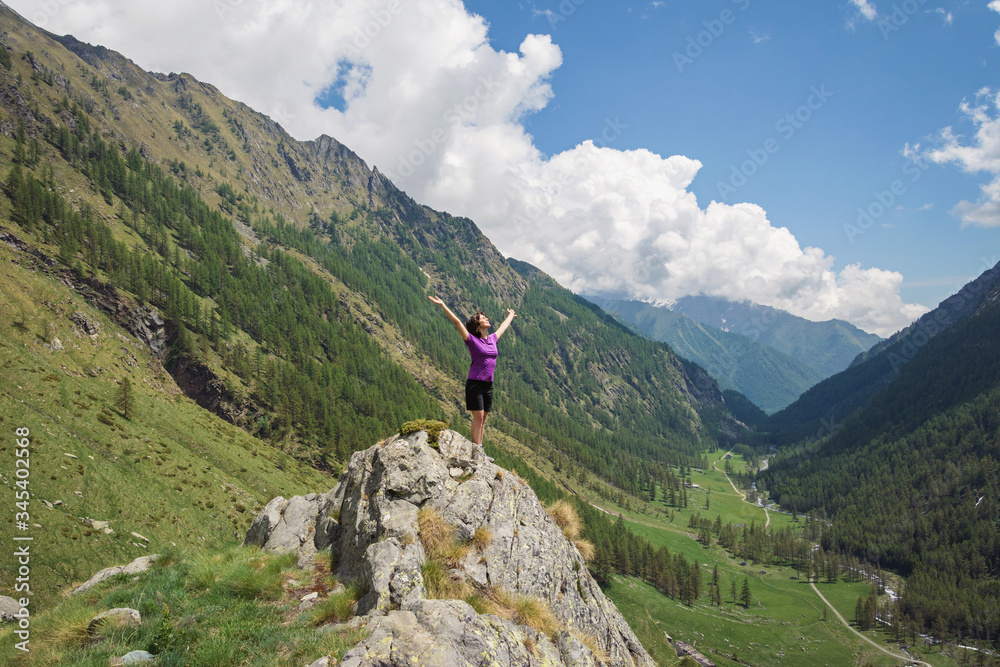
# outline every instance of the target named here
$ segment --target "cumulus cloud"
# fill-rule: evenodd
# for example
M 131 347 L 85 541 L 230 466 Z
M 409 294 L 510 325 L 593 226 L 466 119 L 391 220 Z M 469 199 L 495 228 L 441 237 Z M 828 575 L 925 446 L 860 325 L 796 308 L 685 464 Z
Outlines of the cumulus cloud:
M 964 225 L 975 225 L 989 227 L 1000 226 L 1000 93 L 983 88 L 976 95 L 974 101 L 965 100 L 959 108 L 976 128 L 975 136 L 967 142 L 950 127 L 941 130 L 936 139 L 937 147 L 922 152 L 923 156 L 939 164 L 953 163 L 969 173 L 979 173 L 984 172 L 993 178 L 981 186 L 981 196 L 976 202 L 962 201 L 955 207 L 955 213 L 959 215 Z M 919 147 L 915 147 L 912 152 L 920 152 Z M 995 0 L 994 4 L 1000 5 L 1000 0 Z
M 422 203 L 472 218 L 506 255 L 532 262 L 571 289 L 665 300 L 698 293 L 771 305 L 811 319 L 841 318 L 886 336 L 926 311 L 923 307 L 902 302 L 900 273 L 851 265 L 836 271 L 833 258 L 818 248 L 802 247 L 788 229 L 773 227 L 762 208 L 752 204 L 699 203 L 688 188 L 702 165 L 694 159 L 612 147 L 627 126 L 617 118 L 597 119 L 592 135 L 573 148 L 549 157 L 541 153 L 524 127 L 524 117 L 545 107 L 554 96 L 548 78 L 562 65 L 562 52 L 548 35 L 526 35 L 515 54 L 492 48 L 486 22 L 457 0 L 210 0 L 185 0 L 151 5 L 120 0 L 62 0 L 44 26 L 119 50 L 146 68 L 161 71 L 187 71 L 280 121 L 293 135 L 306 140 L 326 132 L 348 145 Z M 39 6 L 32 0 L 12 0 L 13 7 L 31 19 Z M 874 8 L 865 0 L 851 0 L 865 18 L 874 18 Z

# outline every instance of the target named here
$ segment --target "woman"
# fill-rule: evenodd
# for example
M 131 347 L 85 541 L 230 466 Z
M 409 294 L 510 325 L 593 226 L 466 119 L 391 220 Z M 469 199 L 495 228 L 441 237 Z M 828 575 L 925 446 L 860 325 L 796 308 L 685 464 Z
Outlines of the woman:
M 443 308 L 448 317 L 462 337 L 471 354 L 471 364 L 465 389 L 467 409 L 472 412 L 472 425 L 471 432 L 473 444 L 482 445 L 484 435 L 486 418 L 491 409 L 493 393 L 492 388 L 497 356 L 497 342 L 509 326 L 516 315 L 513 309 L 508 309 L 506 318 L 493 334 L 488 334 L 491 325 L 489 319 L 480 310 L 463 324 L 441 299 L 431 295 L 430 300 Z

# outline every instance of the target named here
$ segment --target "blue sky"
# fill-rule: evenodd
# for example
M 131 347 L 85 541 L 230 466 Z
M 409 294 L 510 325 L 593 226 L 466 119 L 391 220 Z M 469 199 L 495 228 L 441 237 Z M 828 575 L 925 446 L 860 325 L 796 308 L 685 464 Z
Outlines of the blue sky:
M 471 0 L 188 0 L 155 5 L 117 0 L 11 0 L 11 7 L 43 28 L 114 48 L 151 71 L 186 71 L 277 120 L 297 139 L 336 136 L 422 203 L 472 218 L 506 255 L 534 263 L 573 290 L 667 300 L 694 293 L 757 301 L 815 320 L 841 318 L 882 335 L 891 334 L 1000 259 L 1000 2 L 933 0 L 766 3 L 756 0 L 686 0 L 637 3 L 576 0 L 529 3 Z
M 965 174 L 955 167 L 909 160 L 902 155 L 907 144 L 934 145 L 933 136 L 948 125 L 965 136 L 976 130 L 958 107 L 984 86 L 1000 87 L 1000 49 L 994 39 L 1000 17 L 982 2 L 912 3 L 894 17 L 893 6 L 904 9 L 904 3 L 872 2 L 880 17 L 867 21 L 856 5 L 835 2 L 685 1 L 634 4 L 597 2 L 532 4 L 471 0 L 465 4 L 488 19 L 495 46 L 513 50 L 527 32 L 548 32 L 563 51 L 564 64 L 552 75 L 554 102 L 525 122 L 538 147 L 549 154 L 569 149 L 585 137 L 597 137 L 604 118 L 617 118 L 628 127 L 614 143 L 614 148 L 648 148 L 662 155 L 683 154 L 704 164 L 690 188 L 700 200 L 749 201 L 762 205 L 773 225 L 789 227 L 802 244 L 820 246 L 843 264 L 855 262 L 903 272 L 903 299 L 933 306 L 983 270 L 984 259 L 1000 262 L 1000 229 L 966 225 L 951 212 L 960 200 L 977 200 L 984 177 Z M 726 188 L 753 151 L 759 159 L 766 140 L 775 139 L 778 148 L 766 158 L 735 192 Z M 886 191 L 894 196 L 890 209 L 859 234 L 850 225 Z M 789 123 L 785 118 L 807 103 L 812 90 L 821 87 L 832 94 L 825 103 Z M 892 194 L 893 181 L 902 181 L 907 189 L 899 196 Z

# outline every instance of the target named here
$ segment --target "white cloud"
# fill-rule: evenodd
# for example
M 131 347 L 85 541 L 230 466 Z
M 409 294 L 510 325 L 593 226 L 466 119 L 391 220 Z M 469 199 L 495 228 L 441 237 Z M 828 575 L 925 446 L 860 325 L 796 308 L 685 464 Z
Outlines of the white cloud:
M 276 0 L 213 0 L 209 12 L 203 0 L 181 0 L 153 5 L 116 0 L 66 0 L 47 27 L 116 49 L 152 71 L 187 71 L 282 122 L 293 135 L 306 140 L 323 133 L 335 136 L 389 176 L 419 201 L 473 219 L 505 254 L 534 263 L 571 289 L 610 292 L 662 299 L 699 293 L 772 305 L 811 319 L 841 318 L 886 336 L 926 311 L 922 306 L 903 303 L 899 295 L 901 274 L 853 265 L 835 271 L 833 258 L 817 248 L 802 248 L 787 228 L 774 228 L 759 205 L 710 203 L 703 208 L 688 188 L 702 164 L 684 156 L 663 157 L 647 150 L 620 151 L 609 146 L 629 128 L 614 117 L 596 123 L 592 139 L 551 157 L 541 154 L 523 125 L 524 117 L 545 107 L 554 96 L 547 79 L 562 63 L 562 52 L 547 35 L 527 35 L 515 54 L 495 50 L 489 43 L 486 21 L 468 12 L 459 0 Z M 343 101 L 340 108 L 322 109 L 313 102 L 332 87 Z M 13 7 L 30 17 L 37 6 L 30 0 L 12 0 Z M 864 0 L 852 0 L 866 18 L 875 10 Z
M 1000 0 L 991 0 L 988 6 L 990 9 L 999 13 L 1000 13 Z M 1000 45 L 1000 28 L 998 28 L 994 34 L 994 39 L 997 44 Z
M 867 0 L 850 0 L 850 4 L 856 8 L 861 16 L 870 21 L 874 21 L 878 16 L 876 8 Z
M 929 11 L 933 13 L 939 14 L 942 18 L 944 25 L 950 26 L 953 24 L 954 18 L 953 13 L 943 8 L 938 8 Z
M 982 195 L 977 202 L 962 201 L 956 206 L 955 213 L 961 217 L 963 224 L 990 227 L 1000 226 L 1000 94 L 984 88 L 977 93 L 974 102 L 964 101 L 959 109 L 976 127 L 975 137 L 967 143 L 949 127 L 940 131 L 937 137 L 939 147 L 922 152 L 923 156 L 939 164 L 954 163 L 968 173 L 984 172 L 993 177 L 991 181 L 981 186 Z M 994 4 L 1000 5 L 1000 0 L 994 0 Z

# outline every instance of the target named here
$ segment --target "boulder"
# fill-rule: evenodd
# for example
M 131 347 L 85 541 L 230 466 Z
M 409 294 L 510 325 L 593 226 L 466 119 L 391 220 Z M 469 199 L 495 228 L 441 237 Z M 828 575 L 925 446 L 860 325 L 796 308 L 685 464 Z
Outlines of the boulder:
M 9 621 L 16 620 L 16 614 L 19 613 L 22 608 L 21 604 L 13 598 L 6 596 L 0 596 L 0 621 Z
M 139 664 L 147 662 L 152 662 L 156 660 L 156 656 L 144 650 L 134 650 L 116 659 L 114 659 L 109 663 L 113 667 L 117 667 L 122 665 L 135 664 Z
M 598 664 L 598 657 L 579 637 L 591 636 L 607 664 L 651 667 L 655 665 L 618 611 L 590 575 L 583 558 L 523 480 L 495 465 L 482 449 L 455 432 L 445 430 L 433 444 L 425 431 L 391 438 L 352 456 L 348 469 L 336 487 L 325 495 L 274 499 L 257 515 L 244 543 L 300 554 L 299 563 L 330 547 L 341 579 L 356 579 L 367 593 L 356 605 L 371 635 L 345 655 L 342 665 L 396 667 L 415 665 L 547 665 L 580 667 Z M 552 610 L 560 629 L 551 636 L 490 614 L 479 614 L 463 600 L 429 600 L 423 576 L 426 558 L 417 517 L 422 509 L 433 510 L 451 527 L 458 542 L 469 542 L 479 529 L 492 537 L 484 547 L 468 549 L 449 574 L 482 593 L 499 589 L 512 596 L 525 596 L 540 599 Z
M 137 610 L 129 608 L 114 608 L 103 612 L 91 619 L 87 629 L 88 634 L 95 634 L 102 626 L 109 625 L 116 627 L 129 627 L 141 625 L 141 615 Z
M 124 566 L 114 566 L 100 570 L 84 583 L 70 591 L 70 594 L 78 594 L 83 593 L 93 588 L 102 582 L 119 574 L 137 574 L 148 570 L 159 556 L 158 554 L 153 554 L 138 558 Z

